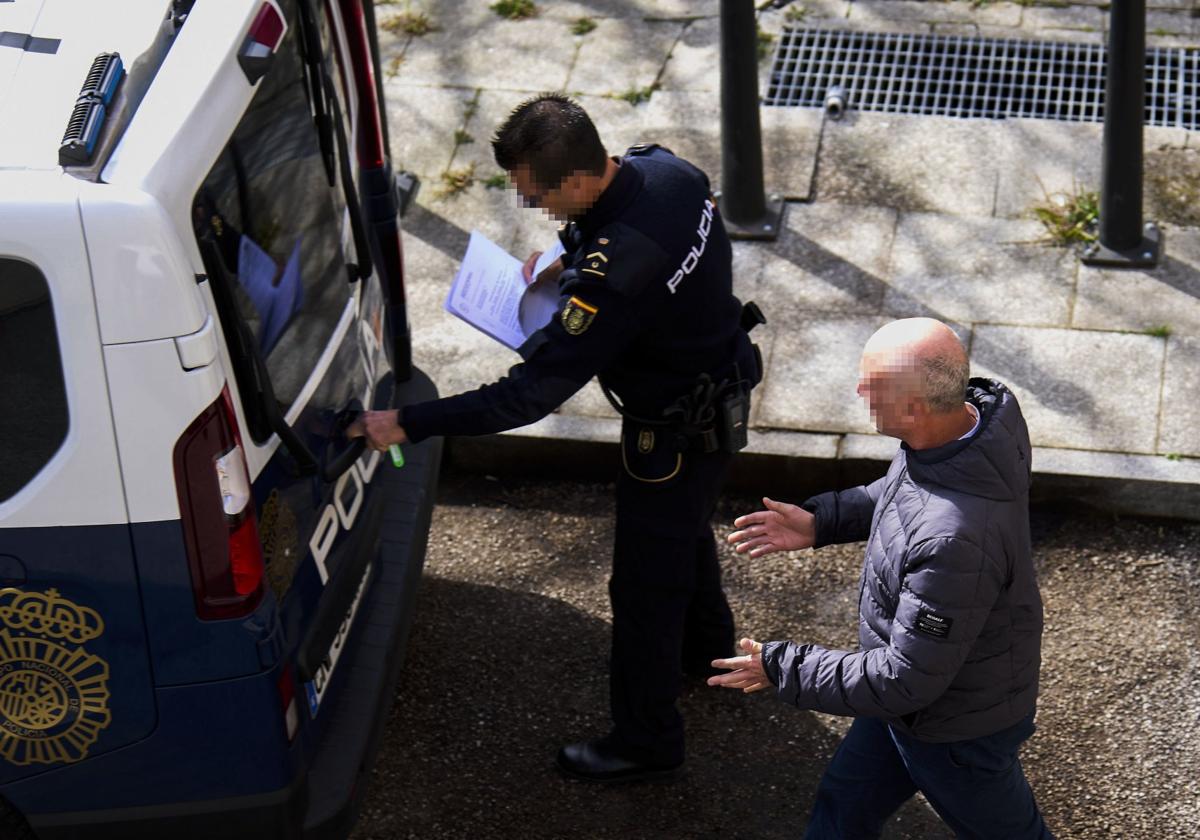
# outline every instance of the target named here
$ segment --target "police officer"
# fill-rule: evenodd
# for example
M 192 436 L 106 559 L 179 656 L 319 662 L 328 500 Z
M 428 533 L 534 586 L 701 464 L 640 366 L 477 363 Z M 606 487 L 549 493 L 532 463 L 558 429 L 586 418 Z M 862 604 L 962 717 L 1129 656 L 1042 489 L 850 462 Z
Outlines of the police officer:
M 389 411 L 367 412 L 350 434 L 365 434 L 374 449 L 436 435 L 484 435 L 532 423 L 554 410 L 596 375 L 623 418 L 611 595 L 613 617 L 610 688 L 613 729 L 607 736 L 562 747 L 556 762 L 566 774 L 591 781 L 616 781 L 670 774 L 684 759 L 683 725 L 675 704 L 683 672 L 707 677 L 711 660 L 729 655 L 733 646 L 733 620 L 722 586 L 710 519 L 731 454 L 743 445 L 750 390 L 761 377 L 761 361 L 743 326 L 743 306 L 731 292 L 731 246 L 716 209 L 705 174 L 660 146 L 634 146 L 622 157 L 608 157 L 590 118 L 576 102 L 557 94 L 543 94 L 517 106 L 492 139 L 496 161 L 507 171 L 525 206 L 542 208 L 565 223 L 559 234 L 566 253 L 538 279 L 557 276 L 562 299 L 554 318 L 518 349 L 524 361 L 498 381 L 474 391 Z M 536 256 L 525 264 L 526 281 Z

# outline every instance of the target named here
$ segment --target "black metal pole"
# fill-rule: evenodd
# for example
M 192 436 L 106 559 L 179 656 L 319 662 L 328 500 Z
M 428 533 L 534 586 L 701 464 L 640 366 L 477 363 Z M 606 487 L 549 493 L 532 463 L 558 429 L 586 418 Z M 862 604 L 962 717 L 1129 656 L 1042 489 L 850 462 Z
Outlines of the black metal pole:
M 1099 243 L 1085 251 L 1084 262 L 1115 267 L 1142 267 L 1156 265 L 1160 251 L 1161 237 L 1156 225 L 1143 225 L 1143 132 L 1145 116 L 1145 0 L 1113 0 L 1110 9 L 1099 221 Z
M 783 203 L 777 199 L 768 202 L 764 192 L 762 143 L 757 76 L 757 27 L 753 0 L 721 0 L 721 134 L 722 158 L 720 210 L 730 237 L 737 239 L 774 239 L 777 235 Z
M 1115 0 L 1111 4 L 1105 111 L 1100 229 L 1101 244 L 1118 251 L 1135 248 L 1142 240 L 1143 133 L 1145 85 L 1145 0 Z

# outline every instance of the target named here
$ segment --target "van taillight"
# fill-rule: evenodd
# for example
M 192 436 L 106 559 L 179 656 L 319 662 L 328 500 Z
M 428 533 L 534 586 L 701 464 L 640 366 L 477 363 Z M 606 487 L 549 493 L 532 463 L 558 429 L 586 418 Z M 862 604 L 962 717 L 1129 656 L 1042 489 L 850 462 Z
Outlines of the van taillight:
M 175 446 L 174 461 L 179 506 L 198 617 L 206 620 L 236 618 L 252 612 L 262 600 L 264 567 L 247 466 L 228 390 L 224 388 L 220 397 L 189 426 Z

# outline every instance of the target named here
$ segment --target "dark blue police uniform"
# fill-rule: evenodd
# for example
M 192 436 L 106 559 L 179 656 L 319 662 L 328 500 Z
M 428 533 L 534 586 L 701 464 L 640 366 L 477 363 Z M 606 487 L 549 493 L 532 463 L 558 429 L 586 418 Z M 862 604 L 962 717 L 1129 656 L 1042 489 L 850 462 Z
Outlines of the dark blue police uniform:
M 731 453 L 718 445 L 712 427 L 723 396 L 747 392 L 761 377 L 758 355 L 742 325 L 742 306 L 731 289 L 731 246 L 715 206 L 706 175 L 657 145 L 629 149 L 615 176 L 590 209 L 559 232 L 566 250 L 560 282 L 561 302 L 555 317 L 520 348 L 523 360 L 502 379 L 477 390 L 401 409 L 400 421 L 411 441 L 434 435 L 481 435 L 536 422 L 565 401 L 595 376 L 618 402 L 623 420 L 613 571 L 610 586 L 613 614 L 611 697 L 614 731 L 608 746 L 631 760 L 671 766 L 683 759 L 683 727 L 675 704 L 682 671 L 706 672 L 710 659 L 732 653 L 734 623 L 722 589 L 714 539 L 709 524 Z

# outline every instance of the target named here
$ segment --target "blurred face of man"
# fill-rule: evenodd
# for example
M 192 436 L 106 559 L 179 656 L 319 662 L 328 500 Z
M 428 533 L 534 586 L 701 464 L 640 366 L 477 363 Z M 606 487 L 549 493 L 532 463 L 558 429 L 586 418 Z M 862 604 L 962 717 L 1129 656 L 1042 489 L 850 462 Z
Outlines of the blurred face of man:
M 898 438 L 913 430 L 920 421 L 924 406 L 919 396 L 919 375 L 915 356 L 901 348 L 873 352 L 868 349 L 861 358 L 857 393 L 865 402 L 878 431 L 882 434 Z
M 565 222 L 582 214 L 590 205 L 591 196 L 588 187 L 588 173 L 573 172 L 556 184 L 547 184 L 539 181 L 528 166 L 521 165 L 508 173 L 511 182 L 517 191 L 522 206 L 540 209 L 556 221 Z

